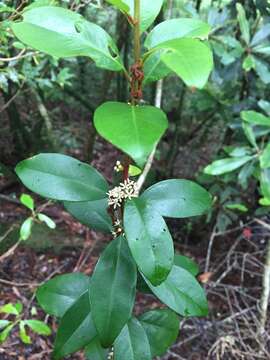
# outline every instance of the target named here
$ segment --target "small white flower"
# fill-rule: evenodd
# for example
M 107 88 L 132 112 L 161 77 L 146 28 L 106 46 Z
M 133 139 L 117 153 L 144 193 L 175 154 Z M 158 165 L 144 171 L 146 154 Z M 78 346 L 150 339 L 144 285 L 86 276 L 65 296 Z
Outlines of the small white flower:
M 116 208 L 121 206 L 124 200 L 129 199 L 129 200 L 135 197 L 138 197 L 139 193 L 138 189 L 137 184 L 135 181 L 128 179 L 121 183 L 115 187 L 107 193 L 109 197 L 108 202 L 109 206 L 113 206 L 114 209 L 118 209 Z

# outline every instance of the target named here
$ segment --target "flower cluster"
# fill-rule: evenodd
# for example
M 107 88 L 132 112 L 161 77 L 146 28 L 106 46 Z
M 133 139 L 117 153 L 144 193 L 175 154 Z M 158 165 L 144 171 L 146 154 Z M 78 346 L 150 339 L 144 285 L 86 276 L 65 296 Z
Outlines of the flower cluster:
M 120 172 L 123 171 L 124 167 L 123 169 L 123 166 L 120 161 L 117 161 L 115 167 L 114 165 L 114 169 L 116 172 Z
M 118 209 L 116 208 L 121 206 L 124 200 L 133 198 L 134 197 L 138 197 L 139 193 L 136 182 L 132 180 L 128 179 L 121 183 L 115 187 L 107 193 L 109 197 L 108 202 L 109 206 L 113 206 L 114 209 Z
M 113 229 L 112 234 L 114 239 L 118 237 L 119 235 L 123 233 L 123 230 L 121 222 L 118 218 L 113 224 L 114 230 Z

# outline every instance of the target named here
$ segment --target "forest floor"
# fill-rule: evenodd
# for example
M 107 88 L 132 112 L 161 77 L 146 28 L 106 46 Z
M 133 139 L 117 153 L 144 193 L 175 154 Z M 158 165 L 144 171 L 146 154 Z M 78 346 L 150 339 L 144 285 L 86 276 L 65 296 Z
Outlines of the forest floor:
M 200 266 L 201 273 L 199 279 L 205 288 L 208 296 L 210 312 L 207 318 L 186 319 L 182 321 L 178 340 L 160 360 L 257 360 L 270 359 L 270 320 L 266 325 L 264 334 L 258 336 L 259 326 L 259 302 L 262 290 L 262 278 L 266 244 L 270 236 L 270 219 L 264 217 L 259 224 L 257 219 L 250 220 L 245 224 L 239 222 L 236 228 L 217 234 L 215 229 L 185 238 L 181 235 L 180 225 L 173 222 L 169 224 L 174 234 L 176 249 L 182 254 L 192 257 Z M 33 235 L 25 245 L 17 247 L 12 253 L 6 253 L 17 241 L 19 224 L 26 218 L 27 212 L 16 200 L 12 202 L 0 197 L 0 304 L 21 302 L 24 306 L 23 319 L 30 317 L 47 321 L 53 330 L 53 336 L 47 337 L 31 334 L 32 344 L 24 345 L 19 338 L 18 329 L 14 328 L 9 338 L 0 347 L 0 360 L 49 360 L 57 327 L 56 320 L 46 315 L 39 307 L 35 298 L 35 291 L 39 285 L 58 274 L 80 271 L 90 276 L 102 249 L 111 238 L 91 231 L 77 222 L 58 204 L 49 204 L 44 212 L 52 217 L 57 225 L 56 231 L 50 231 L 40 225 L 34 228 Z M 107 166 L 96 155 L 94 162 L 98 169 L 109 178 L 118 153 L 103 148 L 99 153 L 108 153 Z M 138 294 L 136 301 L 135 313 L 138 314 L 161 305 L 150 295 Z M 17 184 L 6 189 L 2 196 L 10 198 L 11 193 L 19 196 L 23 190 Z M 72 360 L 84 360 L 83 354 L 79 353 L 68 358 Z M 32 316 L 33 310 L 37 310 L 36 314 Z M 38 205 L 44 204 L 38 199 Z

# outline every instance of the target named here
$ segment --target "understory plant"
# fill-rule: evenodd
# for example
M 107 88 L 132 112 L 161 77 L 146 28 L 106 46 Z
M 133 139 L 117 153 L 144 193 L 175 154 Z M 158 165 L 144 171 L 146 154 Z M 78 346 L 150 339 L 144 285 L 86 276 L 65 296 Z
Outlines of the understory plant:
M 192 181 L 180 179 L 171 179 L 159 182 L 141 192 L 156 146 L 168 127 L 167 117 L 161 109 L 143 103 L 143 86 L 173 73 L 177 74 L 187 86 L 193 89 L 205 86 L 213 66 L 212 53 L 206 39 L 211 29 L 209 25 L 197 19 L 180 18 L 163 21 L 147 34 L 142 51 L 142 38 L 161 10 L 164 0 L 109 0 L 110 4 L 115 6 L 126 18 L 134 32 L 134 62 L 130 69 L 125 68 L 115 42 L 106 31 L 96 24 L 88 22 L 80 15 L 65 8 L 35 3 L 23 11 L 22 16 L 12 23 L 11 28 L 17 38 L 25 45 L 58 58 L 85 56 L 93 60 L 97 67 L 111 71 L 122 72 L 130 86 L 130 103 L 106 102 L 97 108 L 94 115 L 94 125 L 99 135 L 123 152 L 123 159 L 117 162 L 115 168 L 121 176 L 119 183 L 109 184 L 101 174 L 91 166 L 66 155 L 45 153 L 34 156 L 19 163 L 16 168 L 16 173 L 27 188 L 46 198 L 62 202 L 67 210 L 82 223 L 94 229 L 112 234 L 112 239 L 101 255 L 91 277 L 78 273 L 59 275 L 40 287 L 37 292 L 37 299 L 46 312 L 59 318 L 59 325 L 54 346 L 53 359 L 60 359 L 83 348 L 88 359 L 149 360 L 166 352 L 178 336 L 180 317 L 207 316 L 208 306 L 204 291 L 196 279 L 198 269 L 191 259 L 174 254 L 173 240 L 164 218 L 185 218 L 204 214 L 211 206 L 211 197 L 206 190 Z M 136 317 L 133 312 L 136 290 L 152 294 L 166 306 L 148 311 Z
M 246 190 L 252 179 L 258 186 L 258 191 L 260 195 L 259 201 L 260 205 L 270 207 L 270 144 L 269 140 L 270 126 L 270 117 L 257 111 L 241 111 L 241 128 L 236 129 L 245 136 L 238 135 L 238 144 L 223 147 L 227 157 L 215 161 L 204 169 L 205 174 L 216 176 L 222 176 L 236 171 L 237 176 L 237 180 L 241 187 Z M 245 210 L 243 204 L 231 204 L 231 209 L 235 208 L 239 210 Z M 259 101 L 260 106 L 267 111 L 269 103 L 265 101 Z

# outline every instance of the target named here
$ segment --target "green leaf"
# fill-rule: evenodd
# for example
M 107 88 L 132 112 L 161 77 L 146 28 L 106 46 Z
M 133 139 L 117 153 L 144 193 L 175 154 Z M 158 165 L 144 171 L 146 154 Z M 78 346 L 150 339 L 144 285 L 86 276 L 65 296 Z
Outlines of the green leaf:
M 256 138 L 252 126 L 245 122 L 242 122 L 242 127 L 246 137 L 252 146 L 256 149 L 258 149 L 257 143 L 256 142 Z
M 270 34 L 270 24 L 265 24 L 267 25 L 264 25 L 257 31 L 253 37 L 250 45 L 253 47 L 259 44 L 266 39 Z
M 135 318 L 131 318 L 121 332 L 114 344 L 114 359 L 117 360 L 150 360 L 152 359 L 151 354 L 150 345 L 145 331 L 143 327 L 139 321 Z
M 125 0 L 121 1 L 123 0 L 105 0 L 109 3 L 113 5 L 123 12 L 126 13 L 128 13 L 130 9 L 128 5 L 123 1 Z
M 143 32 L 152 24 L 159 13 L 163 4 L 163 0 L 157 0 L 153 1 L 145 0 L 141 0 L 140 3 L 140 24 L 141 32 Z M 132 17 L 134 17 L 134 0 L 121 0 L 129 7 L 129 11 L 128 14 Z
M 191 259 L 185 256 L 177 254 L 175 254 L 174 259 L 174 263 L 175 265 L 184 269 L 191 273 L 193 276 L 197 276 L 199 272 L 199 266 Z
M 150 187 L 142 194 L 141 198 L 146 201 L 148 205 L 163 216 L 167 217 L 182 218 L 201 215 L 210 209 L 212 201 L 211 196 L 206 190 L 194 182 L 187 180 L 170 179 L 168 180 L 162 181 Z
M 270 206 L 270 198 L 262 198 L 259 200 L 259 204 L 263 206 L 268 206 L 266 207 Z
M 270 143 L 267 144 L 267 145 L 260 156 L 260 165 L 262 169 L 269 168 L 270 166 Z
M 261 45 L 256 47 L 255 47 L 252 49 L 253 53 L 261 55 L 264 55 L 269 56 L 270 54 L 270 46 Z
M 97 329 L 102 346 L 107 347 L 111 346 L 131 315 L 135 299 L 136 284 L 137 278 L 137 271 L 135 263 L 131 255 L 125 238 L 121 236 L 109 244 L 101 256 L 96 266 L 92 276 L 89 290 L 91 309 L 92 307 L 92 316 Z
M 100 341 L 98 337 L 96 337 L 86 346 L 85 351 L 85 355 L 87 359 L 92 360 L 107 360 L 108 358 L 108 350 L 103 348 L 100 343 Z
M 25 325 L 25 321 L 20 321 L 19 324 L 19 334 L 21 339 L 24 344 L 31 344 L 32 342 L 30 337 L 26 332 Z
M 248 185 L 248 181 L 251 176 L 253 173 L 255 168 L 254 164 L 254 160 L 253 162 L 250 162 L 243 166 L 241 170 L 239 172 L 238 176 L 238 180 L 241 186 L 245 189 L 246 189 Z
M 14 315 L 18 316 L 22 311 L 23 307 L 22 303 L 18 302 L 20 303 L 13 304 L 9 303 L 4 305 L 0 307 L 0 313 L 8 314 L 10 315 Z
M 270 113 L 270 102 L 265 100 L 261 100 L 259 102 L 258 100 L 258 105 L 269 117 Z M 269 122 L 270 124 L 270 121 Z
M 237 147 L 231 146 L 226 146 L 225 145 L 224 150 L 229 156 L 234 157 L 241 157 L 252 154 L 251 153 L 251 151 L 250 147 L 246 146 Z
M 5 342 L 5 341 L 9 335 L 11 331 L 15 325 L 16 324 L 10 324 L 10 325 L 6 327 L 3 331 L 0 332 L 0 344 L 4 342 Z
M 32 217 L 28 217 L 23 223 L 20 228 L 20 239 L 24 241 L 25 241 L 30 237 L 33 223 L 33 219 Z
M 108 141 L 132 157 L 141 168 L 144 165 L 148 156 L 152 151 L 155 145 L 160 139 L 167 128 L 168 124 L 166 116 L 161 110 L 152 106 L 134 106 L 123 103 L 115 102 L 106 102 L 97 109 L 94 116 L 94 122 L 98 133 Z
M 166 279 L 172 267 L 174 254 L 173 243 L 170 233 L 164 220 L 160 214 L 152 207 L 147 204 L 143 199 L 135 199 L 127 202 L 125 207 L 124 216 L 124 227 L 129 246 L 133 256 L 140 270 L 151 282 L 153 284 L 157 285 Z
M 161 59 L 165 64 L 169 68 L 173 71 L 184 81 L 187 86 L 198 88 L 200 89 L 204 87 L 207 82 L 213 67 L 213 57 L 210 48 L 199 40 L 190 38 L 181 38 L 183 39 L 171 40 L 163 43 L 154 49 L 166 49 L 167 51 L 162 54 Z
M 56 200 L 69 201 L 81 201 L 98 200 L 104 198 L 108 189 L 108 185 L 104 178 L 92 167 L 73 158 L 65 155 L 57 154 L 40 154 L 20 162 L 16 167 L 15 171 L 25 186 L 42 196 Z
M 112 232 L 112 222 L 107 210 L 108 208 L 108 200 L 106 197 L 105 199 L 93 201 L 83 202 L 64 202 L 64 205 L 67 211 L 77 219 L 81 223 L 87 226 L 92 229 L 107 232 Z
M 255 111 L 242 111 L 241 114 L 241 118 L 245 121 L 253 125 L 266 126 L 270 127 L 270 117 L 267 117 L 262 114 Z
M 254 57 L 251 55 L 247 55 L 249 56 L 246 56 L 243 62 L 243 66 L 242 64 L 244 70 L 248 72 L 253 69 L 255 68 L 255 64 Z
M 205 38 L 207 37 L 211 29 L 209 25 L 197 19 L 192 19 L 183 18 L 179 19 L 173 19 L 165 21 L 156 26 L 150 33 L 147 37 L 145 42 L 145 46 L 150 49 L 167 42 L 167 41 L 182 38 L 197 38 L 195 37 Z M 165 65 L 162 60 L 162 55 L 167 53 L 167 49 L 161 49 L 155 51 L 147 57 L 144 63 L 144 84 L 155 81 L 167 76 L 172 70 Z
M 241 4 L 237 2 L 236 7 L 238 15 L 238 19 L 241 32 L 243 38 L 247 46 L 250 42 L 250 32 L 248 20 L 247 21 L 245 10 Z
M 155 287 L 146 279 L 145 280 L 147 284 L 155 295 L 166 305 L 177 313 L 183 316 L 206 316 L 208 313 L 208 307 L 207 302 L 204 291 L 193 275 L 191 275 L 189 271 L 174 265 L 169 275 L 165 281 L 159 286 Z
M 7 327 L 11 322 L 7 320 L 1 320 L 0 318 L 0 330 L 1 330 Z
M 237 210 L 241 212 L 245 212 L 244 213 L 248 211 L 248 209 L 245 205 L 238 203 L 232 203 L 230 204 L 226 204 L 225 207 L 226 208 L 230 210 Z
M 158 309 L 150 311 L 143 314 L 138 318 L 145 331 L 150 345 L 152 357 L 160 356 L 164 354 L 167 350 L 175 341 L 178 335 L 179 329 L 179 318 L 174 312 L 169 309 Z
M 24 206 L 33 211 L 34 209 L 34 201 L 32 197 L 30 195 L 26 194 L 22 194 L 20 198 L 20 201 Z
M 40 306 L 49 314 L 59 317 L 62 317 L 69 308 L 76 303 L 81 296 L 88 290 L 89 282 L 89 277 L 81 273 L 72 273 L 70 274 L 58 275 L 41 286 L 39 288 L 36 295 Z
M 51 330 L 49 326 L 45 323 L 41 321 L 33 319 L 29 319 L 31 320 L 24 320 L 24 324 L 31 328 L 34 332 L 40 335 L 48 336 L 51 335 Z
M 191 259 L 185 256 L 180 255 L 175 253 L 174 258 L 174 265 L 183 268 L 189 272 L 194 276 L 197 276 L 199 272 L 199 268 L 197 264 Z M 138 271 L 137 286 L 138 291 L 145 293 L 152 293 L 150 289 L 146 283 L 142 275 Z
M 180 18 L 174 19 L 167 20 L 159 24 L 150 32 L 146 38 L 145 43 L 146 48 L 150 49 L 170 40 L 173 40 L 185 37 L 186 38 L 207 38 L 211 29 L 209 25 L 201 20 L 188 18 Z
M 139 168 L 133 165 L 130 165 L 129 168 L 129 176 L 137 176 L 141 174 L 142 172 L 143 171 Z
M 270 199 L 270 169 L 263 169 L 260 174 L 260 181 L 261 191 L 264 198 Z
M 258 75 L 263 83 L 265 84 L 269 84 L 270 82 L 270 74 L 269 67 L 267 62 L 259 59 L 258 57 L 254 57 L 255 65 L 255 70 Z
M 64 57 L 87 56 L 94 60 L 98 67 L 114 71 L 121 71 L 123 67 L 115 44 L 110 36 L 99 26 L 85 20 L 82 16 L 77 13 L 60 7 L 50 6 L 46 6 L 31 9 L 23 13 L 23 21 L 12 23 L 12 29 L 18 39 L 29 46 L 53 56 L 58 57 Z
M 47 226 L 51 229 L 55 229 L 56 228 L 56 224 L 55 223 L 51 218 L 46 215 L 42 213 L 38 213 L 38 218 L 41 222 L 45 222 Z
M 246 163 L 252 160 L 254 158 L 251 156 L 243 156 L 245 157 L 231 158 L 227 158 L 219 160 L 214 161 L 213 163 L 209 165 L 204 169 L 204 173 L 211 175 L 221 175 L 235 170 L 242 166 Z
M 89 298 L 88 292 L 85 292 L 65 313 L 60 322 L 56 337 L 54 348 L 53 359 L 56 360 L 60 359 L 81 349 L 91 342 L 97 335 L 95 327 L 91 316 Z
M 171 73 L 171 69 L 166 66 L 162 61 L 161 59 L 163 54 L 164 54 L 168 51 L 165 49 L 161 49 L 155 51 L 148 57 L 144 63 L 144 84 L 147 84 L 151 82 L 156 81 L 165 77 Z

